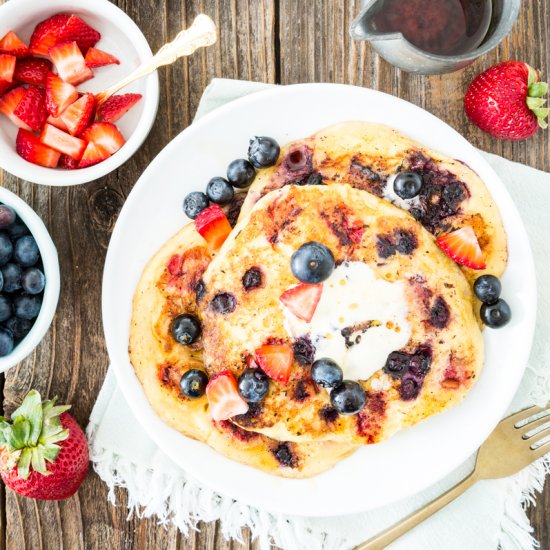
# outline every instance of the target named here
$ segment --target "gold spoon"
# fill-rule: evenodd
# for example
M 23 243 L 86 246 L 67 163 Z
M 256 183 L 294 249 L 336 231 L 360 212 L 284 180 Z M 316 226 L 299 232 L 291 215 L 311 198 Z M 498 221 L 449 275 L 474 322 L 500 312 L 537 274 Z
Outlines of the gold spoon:
M 216 27 L 211 18 L 204 14 L 199 14 L 195 19 L 190 27 L 181 31 L 172 42 L 166 44 L 150 59 L 146 61 L 134 71 L 119 82 L 100 92 L 94 95 L 98 108 L 111 96 L 129 84 L 149 74 L 158 68 L 172 63 L 181 57 L 190 55 L 199 48 L 209 46 L 215 43 L 217 39 Z

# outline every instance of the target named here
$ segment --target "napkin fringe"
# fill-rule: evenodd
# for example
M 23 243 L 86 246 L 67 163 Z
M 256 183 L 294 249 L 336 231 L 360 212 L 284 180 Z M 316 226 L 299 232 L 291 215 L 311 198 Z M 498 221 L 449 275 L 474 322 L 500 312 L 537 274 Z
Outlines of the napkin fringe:
M 318 548 L 325 550 L 347 550 L 350 545 L 346 539 L 328 534 L 312 527 L 306 518 L 296 519 L 259 510 L 218 494 L 184 475 L 159 473 L 156 469 L 147 468 L 98 445 L 95 436 L 99 426 L 91 421 L 86 430 L 90 451 L 90 457 L 95 471 L 108 487 L 108 501 L 116 507 L 115 489 L 119 487 L 127 490 L 128 520 L 135 514 L 138 518 L 148 518 L 156 516 L 160 525 L 165 526 L 173 524 L 187 537 L 192 530 L 198 531 L 198 523 L 220 520 L 222 534 L 226 540 L 236 540 L 244 544 L 243 528 L 250 529 L 252 540 L 259 540 L 261 548 L 267 550 L 275 545 L 288 550 L 298 550 Z
M 503 519 L 501 523 L 501 535 L 499 539 L 499 549 L 504 550 L 535 550 L 540 548 L 540 544 L 533 536 L 533 530 L 526 512 L 528 506 L 536 506 L 536 493 L 543 491 L 545 478 L 550 472 L 550 455 L 547 455 L 511 478 L 510 477 Z

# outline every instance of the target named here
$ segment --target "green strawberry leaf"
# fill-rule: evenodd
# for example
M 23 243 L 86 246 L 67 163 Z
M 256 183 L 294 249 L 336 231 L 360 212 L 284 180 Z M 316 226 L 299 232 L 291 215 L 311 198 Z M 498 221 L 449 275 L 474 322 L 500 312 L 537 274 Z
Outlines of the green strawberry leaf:
M 10 450 L 21 449 L 28 446 L 28 443 L 31 431 L 31 425 L 29 421 L 22 416 L 18 416 L 15 420 L 11 429 L 8 439 L 8 443 Z
M 546 95 L 548 91 L 548 83 L 544 82 L 536 82 L 528 86 L 528 96 L 536 98 L 541 97 Z
M 12 419 L 16 420 L 21 417 L 27 419 L 30 423 L 31 428 L 28 443 L 29 446 L 35 446 L 42 429 L 43 414 L 42 411 L 42 403 L 40 394 L 35 390 L 31 390 L 27 395 L 18 409 L 16 409 L 12 415 Z
M 12 421 L 15 421 L 16 417 L 22 416 L 28 418 L 34 409 L 36 405 L 41 405 L 41 398 L 39 392 L 35 390 L 31 390 L 24 399 L 19 408 L 16 409 L 12 414 Z
M 39 445 L 43 458 L 49 462 L 54 462 L 58 455 L 61 449 L 62 448 L 58 445 L 54 443 L 53 444 L 43 445 Z
M 530 86 L 536 82 L 539 78 L 539 72 L 528 64 L 526 64 L 526 65 L 528 69 L 528 86 Z
M 30 476 L 30 466 L 32 458 L 32 452 L 30 448 L 25 448 L 22 452 L 17 465 L 19 478 L 26 479 Z
M 532 110 L 542 107 L 546 101 L 546 99 L 541 97 L 528 97 L 526 100 L 527 106 Z
M 47 471 L 45 460 L 43 456 L 39 447 L 35 447 L 31 448 L 32 456 L 31 462 L 33 470 L 34 470 L 44 475 L 48 475 L 51 473 Z

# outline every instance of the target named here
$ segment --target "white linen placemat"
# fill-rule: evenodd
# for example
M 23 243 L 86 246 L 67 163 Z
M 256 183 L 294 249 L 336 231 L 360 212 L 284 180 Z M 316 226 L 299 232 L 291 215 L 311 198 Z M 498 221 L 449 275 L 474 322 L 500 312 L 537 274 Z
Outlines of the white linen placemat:
M 381 509 L 351 516 L 324 518 L 301 518 L 270 514 L 220 495 L 201 485 L 176 465 L 157 447 L 140 426 L 117 386 L 114 374 L 110 368 L 91 416 L 88 433 L 94 469 L 109 487 L 109 502 L 115 503 L 114 487 L 124 487 L 128 492 L 129 514 L 135 513 L 144 517 L 156 516 L 162 524 L 174 523 L 185 535 L 200 521 L 221 520 L 222 532 L 226 538 L 240 539 L 242 527 L 249 527 L 254 538 L 259 537 L 263 549 L 275 544 L 287 550 L 347 550 L 426 503 L 465 476 L 472 466 L 472 458 L 447 478 L 417 495 Z M 512 478 L 480 482 L 453 503 L 392 545 L 392 550 L 473 550 L 512 549 L 531 550 L 538 548 L 524 509 L 533 500 L 534 492 L 542 489 L 545 476 L 550 470 L 550 460 L 548 456 Z M 536 403 L 544 403 L 550 399 L 550 275 L 550 248 L 548 241 L 550 218 L 550 175 L 484 152 L 486 159 L 500 176 L 519 209 L 529 235 L 537 269 L 539 309 L 535 340 L 526 374 L 511 406 L 511 412 Z M 238 97 L 264 89 L 270 85 L 232 80 L 216 79 L 206 89 L 199 106 L 196 117 Z

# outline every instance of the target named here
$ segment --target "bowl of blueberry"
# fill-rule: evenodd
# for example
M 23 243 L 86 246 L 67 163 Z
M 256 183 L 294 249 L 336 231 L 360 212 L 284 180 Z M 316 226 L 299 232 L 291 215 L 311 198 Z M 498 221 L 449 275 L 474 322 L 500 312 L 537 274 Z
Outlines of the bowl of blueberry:
M 0 372 L 3 372 L 21 361 L 31 353 L 45 335 L 53 319 L 59 298 L 60 282 L 59 262 L 56 249 L 45 225 L 29 205 L 8 190 L 0 187 Z

